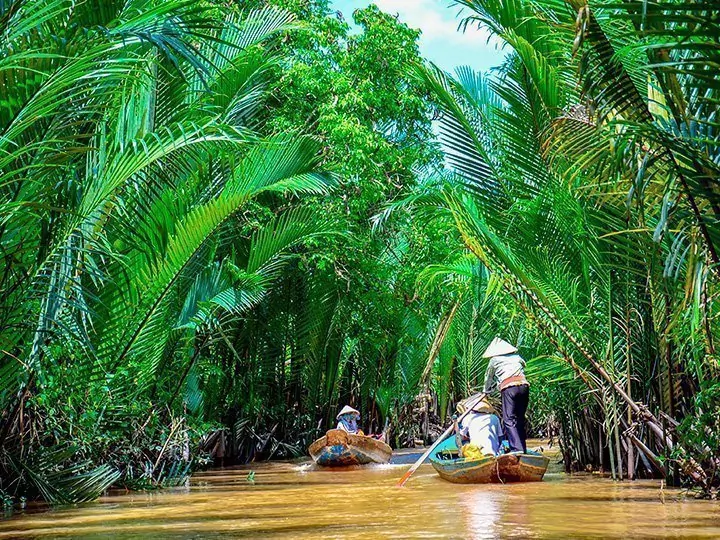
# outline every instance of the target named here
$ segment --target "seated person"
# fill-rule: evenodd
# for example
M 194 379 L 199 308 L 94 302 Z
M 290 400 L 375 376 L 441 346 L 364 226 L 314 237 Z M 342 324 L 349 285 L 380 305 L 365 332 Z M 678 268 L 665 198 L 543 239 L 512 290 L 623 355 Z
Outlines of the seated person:
M 355 409 L 347 405 L 338 413 L 336 418 L 338 422 L 336 429 L 345 431 L 350 434 L 365 435 L 358 427 L 358 421 L 360 418 L 360 413 Z
M 502 429 L 500 421 L 493 407 L 484 399 L 472 406 L 471 412 L 466 415 L 460 424 L 456 426 L 456 439 L 459 449 L 462 449 L 462 443 L 469 438 L 469 444 L 474 446 L 484 455 L 497 455 L 500 451 L 501 445 Z M 458 410 L 461 414 L 466 411 L 468 406 L 477 399 L 477 395 L 462 401 L 458 404 Z

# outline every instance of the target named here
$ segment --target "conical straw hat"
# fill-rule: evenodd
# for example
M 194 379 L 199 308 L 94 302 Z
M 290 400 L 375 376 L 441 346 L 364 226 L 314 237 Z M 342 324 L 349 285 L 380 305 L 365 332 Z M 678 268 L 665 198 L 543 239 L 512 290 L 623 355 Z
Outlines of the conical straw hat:
M 351 413 L 358 414 L 356 415 L 360 416 L 360 412 L 353 408 L 348 405 L 347 405 L 343 407 L 343 408 L 338 414 L 335 419 L 338 419 L 343 415 Z
M 505 341 L 497 337 L 492 341 L 483 354 L 483 358 L 491 358 L 497 356 L 501 356 L 511 354 L 517 352 L 517 348 Z
M 472 407 L 473 412 L 491 414 L 496 414 L 496 411 L 485 397 Z M 457 405 L 457 410 L 462 414 L 467 410 L 469 406 L 473 404 L 478 398 L 478 394 L 475 394 L 461 401 Z

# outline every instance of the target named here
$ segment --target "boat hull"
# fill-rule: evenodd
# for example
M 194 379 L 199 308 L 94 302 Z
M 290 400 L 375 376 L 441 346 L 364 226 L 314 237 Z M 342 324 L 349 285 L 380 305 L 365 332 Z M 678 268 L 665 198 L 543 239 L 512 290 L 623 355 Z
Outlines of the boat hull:
M 329 431 L 322 437 L 310 445 L 309 452 L 316 464 L 326 467 L 343 467 L 355 465 L 362 465 L 372 463 L 387 463 L 392 455 L 392 449 L 384 442 L 365 436 L 350 434 L 344 431 L 335 429 Z
M 531 453 L 513 453 L 496 456 L 489 456 L 478 459 L 467 459 L 463 458 L 443 459 L 443 455 L 451 454 L 458 451 L 452 438 L 447 440 L 438 447 L 430 459 L 432 465 L 441 477 L 449 482 L 465 484 L 478 483 L 505 483 L 541 481 L 548 467 L 549 459 L 541 454 Z

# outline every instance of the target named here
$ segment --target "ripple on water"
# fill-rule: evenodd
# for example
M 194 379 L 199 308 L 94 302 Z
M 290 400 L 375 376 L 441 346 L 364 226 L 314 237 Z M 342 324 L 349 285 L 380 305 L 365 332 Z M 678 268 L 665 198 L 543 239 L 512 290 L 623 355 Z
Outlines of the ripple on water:
M 542 483 L 506 485 L 455 485 L 442 481 L 428 464 L 421 467 L 405 488 L 394 487 L 407 465 L 383 465 L 345 470 L 321 470 L 308 463 L 273 463 L 208 471 L 194 477 L 187 488 L 150 493 L 117 493 L 83 506 L 21 514 L 0 522 L 0 538 L 135 538 L 142 537 L 169 538 L 397 538 L 720 538 L 720 510 L 716 502 L 691 500 L 678 490 L 660 490 L 658 481 L 617 482 L 592 476 L 570 477 L 553 471 Z M 255 470 L 254 482 L 248 482 L 248 471 Z

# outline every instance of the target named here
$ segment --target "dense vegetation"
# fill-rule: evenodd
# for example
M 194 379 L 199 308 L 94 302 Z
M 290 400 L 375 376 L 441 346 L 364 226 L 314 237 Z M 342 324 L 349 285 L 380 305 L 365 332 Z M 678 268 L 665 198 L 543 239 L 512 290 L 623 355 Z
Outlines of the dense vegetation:
M 545 404 L 561 428 L 566 466 L 609 466 L 618 477 L 668 468 L 674 458 L 688 477 L 711 492 L 717 484 L 715 473 L 719 449 L 717 440 L 718 382 L 716 309 L 718 228 L 716 211 L 719 148 L 717 134 L 717 12 L 702 2 L 615 2 L 459 0 L 468 9 L 467 28 L 477 23 L 491 30 L 514 51 L 498 74 L 488 79 L 464 72 L 455 81 L 434 69 L 421 70 L 421 77 L 431 86 L 444 111 L 442 130 L 455 178 L 415 194 L 408 202 L 453 222 L 467 247 L 501 283 L 507 299 L 534 328 L 539 341 L 532 350 L 549 353 L 544 360 L 534 362 Z M 555 390 L 547 387 L 560 379 L 568 381 Z
M 483 383 L 482 351 L 496 333 L 517 343 L 529 362 L 534 430 L 559 437 L 567 469 L 606 468 L 615 476 L 675 474 L 712 494 L 719 457 L 717 335 L 718 244 L 717 17 L 711 6 L 698 2 L 648 3 L 541 0 L 459 0 L 467 32 L 482 24 L 507 44 L 504 66 L 489 75 L 463 68 L 453 77 L 422 61 L 417 48 L 418 33 L 373 6 L 355 13 L 356 32 L 322 0 L 224 1 L 148 0 L 118 1 L 17 0 L 0 4 L 0 256 L 3 262 L 0 280 L 0 492 L 9 500 L 38 496 L 57 503 L 91 499 L 113 484 L 136 489 L 172 485 L 212 459 L 244 460 L 295 455 L 330 425 L 337 408 L 348 401 L 363 411 L 366 431 L 388 429 L 395 446 L 432 436 L 432 423 L 445 423 L 455 401 Z

